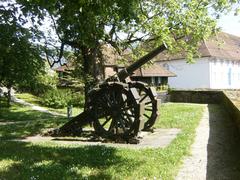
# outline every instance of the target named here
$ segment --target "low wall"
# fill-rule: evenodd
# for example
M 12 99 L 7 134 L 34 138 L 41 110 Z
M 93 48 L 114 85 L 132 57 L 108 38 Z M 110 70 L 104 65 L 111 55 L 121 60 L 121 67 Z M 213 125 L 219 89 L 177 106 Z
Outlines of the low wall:
M 170 98 L 169 100 L 172 102 L 178 102 L 195 103 L 214 104 L 218 104 L 221 103 L 222 97 L 222 91 L 217 91 L 199 90 L 176 90 L 169 92 Z
M 170 102 L 178 102 L 195 103 L 214 104 L 219 104 L 223 105 L 225 109 L 236 123 L 240 133 L 240 103 L 238 103 L 235 100 L 229 93 L 221 91 L 203 90 L 175 90 L 170 92 L 169 93 L 170 97 L 169 98 Z
M 228 112 L 231 117 L 236 123 L 237 126 L 240 132 L 240 107 L 234 99 L 225 92 L 223 92 L 222 101 L 222 103 L 224 107 Z
M 165 92 L 157 92 L 157 98 L 161 100 L 161 103 L 164 103 L 169 102 L 169 98 L 170 96 L 168 92 L 167 91 Z

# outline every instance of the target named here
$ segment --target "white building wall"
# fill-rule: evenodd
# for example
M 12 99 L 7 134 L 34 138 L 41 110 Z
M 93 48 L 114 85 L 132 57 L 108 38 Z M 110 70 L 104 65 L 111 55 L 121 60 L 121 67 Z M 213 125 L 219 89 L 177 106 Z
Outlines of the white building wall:
M 164 67 L 177 75 L 176 77 L 169 77 L 168 82 L 171 88 L 186 89 L 208 88 L 210 88 L 210 64 L 207 58 L 201 58 L 197 60 L 196 61 L 196 62 L 192 64 L 186 63 L 186 60 L 182 59 L 183 60 L 173 60 L 169 61 L 159 62 Z
M 210 88 L 213 89 L 239 89 L 240 87 L 240 63 L 237 61 L 233 61 L 221 59 L 213 59 L 209 61 L 210 71 Z

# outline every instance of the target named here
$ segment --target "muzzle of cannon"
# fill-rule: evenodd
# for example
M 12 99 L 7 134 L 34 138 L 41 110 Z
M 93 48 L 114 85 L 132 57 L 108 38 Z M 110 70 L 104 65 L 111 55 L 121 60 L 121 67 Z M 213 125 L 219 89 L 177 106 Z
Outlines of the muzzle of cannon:
M 157 94 L 154 88 L 146 86 L 144 83 L 135 81 L 126 82 L 126 78 L 130 76 L 133 72 L 149 61 L 158 54 L 166 49 L 165 45 L 161 45 L 126 68 L 122 70 L 112 77 L 109 78 L 89 92 L 89 97 L 86 108 L 84 112 L 75 117 L 58 129 L 54 130 L 52 135 L 63 136 L 75 136 L 80 135 L 84 126 L 88 124 L 92 124 L 97 135 L 105 138 L 116 139 L 122 139 L 127 141 L 132 138 L 135 138 L 141 130 L 150 130 L 159 116 L 159 106 L 160 102 L 157 98 Z

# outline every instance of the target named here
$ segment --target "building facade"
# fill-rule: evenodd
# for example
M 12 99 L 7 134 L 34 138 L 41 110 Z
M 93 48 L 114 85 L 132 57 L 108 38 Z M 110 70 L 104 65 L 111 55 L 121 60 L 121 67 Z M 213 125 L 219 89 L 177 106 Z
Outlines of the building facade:
M 204 41 L 199 50 L 201 57 L 195 59 L 195 63 L 190 64 L 182 57 L 177 58 L 173 57 L 158 59 L 157 63 L 164 67 L 177 75 L 177 76 L 169 79 L 169 83 L 170 87 L 174 88 L 183 89 L 197 89 L 201 88 L 214 89 L 240 89 L 240 37 L 235 36 L 225 33 L 220 33 L 218 36 L 207 41 Z M 218 43 L 221 42 L 221 44 Z

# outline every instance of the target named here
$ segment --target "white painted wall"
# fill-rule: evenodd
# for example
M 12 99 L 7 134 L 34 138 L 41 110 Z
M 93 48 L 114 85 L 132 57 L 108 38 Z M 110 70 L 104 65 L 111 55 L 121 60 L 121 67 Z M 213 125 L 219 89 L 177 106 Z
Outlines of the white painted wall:
M 213 89 L 240 89 L 240 62 L 221 59 L 212 59 L 209 61 L 210 67 L 210 88 Z
M 177 77 L 170 77 L 168 82 L 169 82 L 170 87 L 174 88 L 183 89 L 197 89 L 201 88 L 220 89 L 240 89 L 240 62 L 227 60 L 211 57 L 209 58 L 200 58 L 193 64 L 188 64 L 184 59 L 180 60 L 175 60 L 160 62 L 159 63 L 167 69 L 171 71 L 177 75 Z
M 178 76 L 174 77 L 169 77 L 168 81 L 171 88 L 186 89 L 208 88 L 210 88 L 210 67 L 209 60 L 206 58 L 199 58 L 195 63 L 191 64 L 186 63 L 186 60 L 182 59 L 183 60 L 174 60 L 161 62 L 157 62 L 159 63 L 167 69 L 176 74 Z

